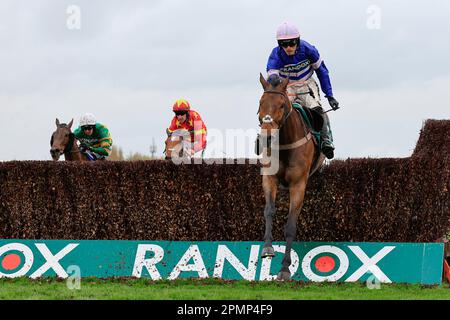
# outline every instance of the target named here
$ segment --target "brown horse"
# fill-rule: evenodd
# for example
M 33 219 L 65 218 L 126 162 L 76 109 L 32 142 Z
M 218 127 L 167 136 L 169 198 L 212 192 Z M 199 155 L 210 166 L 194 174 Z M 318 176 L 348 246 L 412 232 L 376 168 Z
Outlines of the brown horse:
M 305 191 L 309 176 L 321 166 L 324 160 L 323 154 L 316 153 L 314 141 L 310 131 L 299 114 L 294 109 L 287 95 L 286 90 L 289 80 L 287 79 L 274 87 L 260 74 L 260 79 L 264 92 L 260 100 L 260 104 L 258 113 L 261 126 L 261 138 L 265 140 L 267 154 L 270 158 L 270 164 L 263 164 L 263 175 L 262 182 L 266 203 L 264 213 L 266 225 L 264 238 L 265 242 L 261 258 L 274 257 L 274 250 L 272 246 L 272 224 L 275 211 L 275 201 L 279 183 L 289 189 L 290 201 L 289 213 L 285 227 L 286 249 L 282 263 L 282 267 L 277 277 L 278 280 L 288 280 L 291 276 L 289 269 L 291 262 L 291 247 L 296 236 L 297 226 L 297 220 L 303 204 Z M 269 168 L 274 166 L 278 167 L 274 170 Z M 275 131 L 277 138 L 272 138 Z
M 51 146 L 50 153 L 54 161 L 58 161 L 61 155 L 64 154 L 65 160 L 68 161 L 87 161 L 86 157 L 80 150 L 78 146 L 74 134 L 70 131 L 73 123 L 73 118 L 69 124 L 60 123 L 58 119 L 56 119 L 57 130 L 52 134 L 50 144 Z
M 192 157 L 188 150 L 191 150 L 192 142 L 190 132 L 184 129 L 178 129 L 169 135 L 165 142 L 165 160 L 169 160 L 176 157 L 176 158 L 185 159 Z

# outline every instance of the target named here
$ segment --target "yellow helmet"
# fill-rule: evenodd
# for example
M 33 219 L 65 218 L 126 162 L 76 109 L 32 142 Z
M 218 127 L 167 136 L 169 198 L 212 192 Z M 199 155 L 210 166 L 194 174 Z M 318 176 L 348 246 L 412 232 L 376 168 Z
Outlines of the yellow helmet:
M 188 101 L 184 99 L 178 99 L 173 105 L 173 110 L 174 112 L 179 111 L 189 111 L 190 109 L 190 105 Z

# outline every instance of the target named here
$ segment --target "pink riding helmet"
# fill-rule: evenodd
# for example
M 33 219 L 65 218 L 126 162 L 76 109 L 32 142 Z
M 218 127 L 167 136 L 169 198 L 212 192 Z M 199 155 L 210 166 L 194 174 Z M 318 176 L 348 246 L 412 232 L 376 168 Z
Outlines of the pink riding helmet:
M 277 40 L 282 40 L 298 38 L 300 37 L 300 33 L 295 25 L 289 22 L 283 22 L 278 28 L 276 38 L 277 36 Z

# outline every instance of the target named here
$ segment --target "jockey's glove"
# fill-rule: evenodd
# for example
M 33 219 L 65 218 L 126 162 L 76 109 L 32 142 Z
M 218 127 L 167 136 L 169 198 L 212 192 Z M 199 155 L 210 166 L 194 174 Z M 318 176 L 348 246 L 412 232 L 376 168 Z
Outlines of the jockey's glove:
M 84 152 L 88 150 L 91 150 L 91 147 L 85 144 L 80 144 L 80 147 L 79 147 L 82 152 Z
M 339 109 L 339 102 L 332 96 L 327 96 L 326 98 L 328 99 L 329 103 L 329 104 L 333 110 L 335 110 Z
M 267 81 L 273 86 L 277 86 L 281 83 L 281 79 L 278 74 L 272 74 L 268 77 Z

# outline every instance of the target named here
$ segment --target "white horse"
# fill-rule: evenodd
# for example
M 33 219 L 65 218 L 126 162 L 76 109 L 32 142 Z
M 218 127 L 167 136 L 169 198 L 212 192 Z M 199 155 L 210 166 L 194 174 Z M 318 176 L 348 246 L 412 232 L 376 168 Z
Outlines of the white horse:
M 193 157 L 193 145 L 190 132 L 185 129 L 178 129 L 169 135 L 165 142 L 165 159 L 179 158 L 184 159 Z

